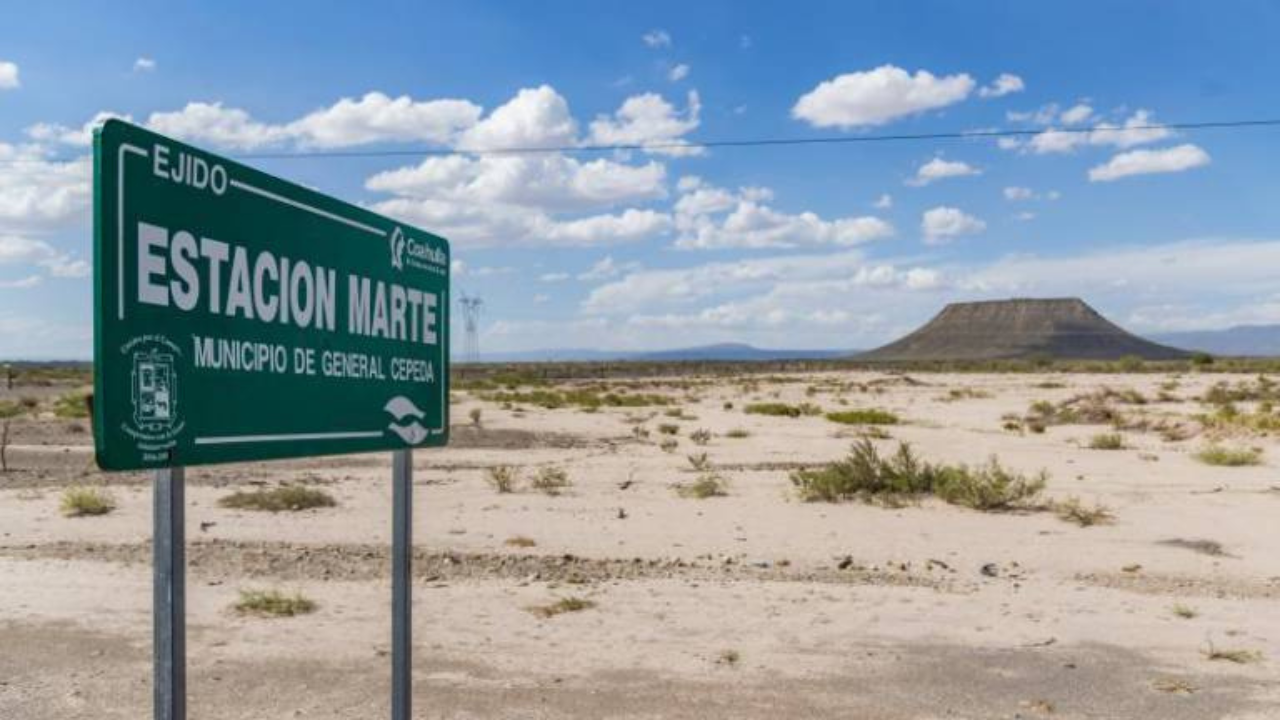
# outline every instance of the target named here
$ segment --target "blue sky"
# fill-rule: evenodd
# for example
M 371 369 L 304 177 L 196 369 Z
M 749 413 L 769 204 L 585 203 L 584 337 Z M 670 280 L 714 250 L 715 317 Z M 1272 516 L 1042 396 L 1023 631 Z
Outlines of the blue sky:
M 452 239 L 456 263 L 454 285 L 486 299 L 481 346 L 504 351 L 567 347 L 660 348 L 735 340 L 771 347 L 869 348 L 919 324 L 950 300 L 1077 294 L 1132 330 L 1153 332 L 1280 321 L 1279 129 L 1174 131 L 1160 123 L 1279 118 L 1280 3 L 1242 2 L 518 3 L 277 4 L 43 3 L 7 13 L 0 27 L 0 357 L 89 357 L 92 321 L 88 127 L 112 113 L 225 154 L 432 147 L 464 150 L 620 144 L 651 146 L 648 151 L 249 161 L 263 169 L 398 217 Z M 686 143 L 725 139 L 847 137 L 995 129 L 1044 132 L 1016 140 L 975 139 L 704 150 Z M 1104 130 L 1066 135 L 1054 129 L 1090 127 Z

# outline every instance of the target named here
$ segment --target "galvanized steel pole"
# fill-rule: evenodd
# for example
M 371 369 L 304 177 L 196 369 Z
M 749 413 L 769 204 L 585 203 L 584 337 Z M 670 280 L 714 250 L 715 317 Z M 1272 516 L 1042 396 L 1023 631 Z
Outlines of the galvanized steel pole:
M 393 530 L 392 561 L 392 697 L 391 720 L 410 720 L 412 703 L 412 543 L 413 498 L 412 491 L 412 449 L 402 449 L 393 452 Z
M 186 720 L 185 591 L 184 472 L 182 466 L 156 470 L 153 483 L 153 654 L 154 720 Z

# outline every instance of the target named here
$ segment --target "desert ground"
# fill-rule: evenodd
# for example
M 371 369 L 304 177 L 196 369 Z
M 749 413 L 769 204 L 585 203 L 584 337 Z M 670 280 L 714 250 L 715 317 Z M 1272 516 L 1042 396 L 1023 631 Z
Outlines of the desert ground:
M 1270 403 L 1280 390 L 1254 375 L 1202 372 L 1188 369 L 1139 373 L 903 373 L 861 369 L 547 381 L 518 375 L 455 385 L 451 447 L 415 454 L 415 711 L 422 718 L 1280 718 L 1280 418 Z M 372 718 L 388 714 L 390 457 L 361 455 L 189 469 L 187 483 L 189 703 L 195 718 Z M 22 382 L 0 396 L 12 419 L 0 489 L 0 719 L 140 718 L 150 713 L 151 481 L 145 474 L 104 474 L 95 470 L 87 419 L 76 418 L 75 379 Z M 901 440 L 922 462 L 994 475 L 989 460 L 1032 485 L 1043 469 L 1046 484 L 1017 496 L 863 491 L 823 498 L 802 481 L 865 442 L 891 458 Z M 274 511 L 227 506 L 233 492 L 252 498 L 279 488 L 319 490 L 334 506 Z M 274 591 L 312 604 L 289 617 L 245 603 L 244 591 Z M 70 517 L 84 488 L 110 508 L 103 514 Z

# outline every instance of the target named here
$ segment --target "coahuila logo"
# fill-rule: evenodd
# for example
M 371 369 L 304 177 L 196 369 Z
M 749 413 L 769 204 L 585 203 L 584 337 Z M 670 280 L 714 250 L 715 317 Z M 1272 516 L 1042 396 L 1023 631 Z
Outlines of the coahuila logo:
M 449 263 L 447 255 L 442 249 L 433 246 L 427 242 L 421 242 L 411 238 L 407 238 L 401 228 L 397 227 L 389 237 L 392 267 L 399 271 L 403 271 L 406 264 L 413 268 L 433 270 L 437 272 L 441 269 L 447 269 Z
M 418 421 L 425 417 L 425 413 L 406 397 L 398 396 L 388 401 L 384 409 L 395 421 L 388 425 L 388 430 L 400 437 L 406 444 L 416 445 L 426 438 L 428 432 Z
M 403 262 L 406 243 L 402 229 L 397 226 L 389 238 L 391 257 L 391 262 L 394 269 L 399 270 L 403 270 Z

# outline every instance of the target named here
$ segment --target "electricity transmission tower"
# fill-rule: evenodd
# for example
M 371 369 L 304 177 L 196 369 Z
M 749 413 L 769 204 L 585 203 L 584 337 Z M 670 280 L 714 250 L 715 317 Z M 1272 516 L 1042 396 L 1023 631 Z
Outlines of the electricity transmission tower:
M 478 296 L 469 296 L 464 291 L 460 293 L 458 302 L 461 307 L 464 318 L 465 335 L 464 348 L 464 362 L 475 363 L 479 362 L 480 354 L 479 334 L 478 330 L 479 320 L 484 301 Z

